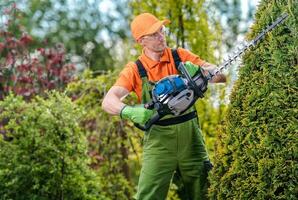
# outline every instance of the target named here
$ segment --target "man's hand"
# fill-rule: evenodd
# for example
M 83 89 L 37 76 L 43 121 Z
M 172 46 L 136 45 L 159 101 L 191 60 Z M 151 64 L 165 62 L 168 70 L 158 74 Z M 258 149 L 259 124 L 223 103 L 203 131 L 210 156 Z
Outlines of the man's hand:
M 140 124 L 144 124 L 151 118 L 154 113 L 154 111 L 153 110 L 145 109 L 143 104 L 139 104 L 141 105 L 131 106 L 126 105 L 123 109 L 122 109 L 120 114 L 121 118 L 125 119 L 129 119 L 135 123 Z
M 201 69 L 200 69 L 200 67 L 194 64 L 189 61 L 188 61 L 184 64 L 191 77 L 193 77 L 195 76 L 199 69 L 203 72 L 202 73 L 206 76 L 210 76 L 209 75 L 214 73 L 217 67 L 215 67 L 217 66 L 206 62 L 202 67 L 201 65 Z M 212 83 L 221 83 L 226 82 L 226 76 L 220 73 L 213 77 L 210 81 Z
M 186 69 L 190 75 L 191 77 L 195 76 L 199 69 L 199 66 L 196 65 L 189 61 L 186 61 L 184 65 Z

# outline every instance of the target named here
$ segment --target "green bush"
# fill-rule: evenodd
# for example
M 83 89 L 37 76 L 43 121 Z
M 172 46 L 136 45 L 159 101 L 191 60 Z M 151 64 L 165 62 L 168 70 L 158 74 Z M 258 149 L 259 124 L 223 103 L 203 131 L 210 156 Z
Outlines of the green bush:
M 297 199 L 298 189 L 298 162 L 298 148 L 297 142 L 298 124 L 297 115 L 298 89 L 297 85 L 298 69 L 298 1 L 264 0 L 259 3 L 259 8 L 255 16 L 256 22 L 252 28 L 252 32 L 247 36 L 251 39 L 283 13 L 287 12 L 289 16 L 285 22 L 268 34 L 258 47 L 246 54 L 243 60 L 243 65 L 239 73 L 239 79 L 233 89 L 231 96 L 231 103 L 228 109 L 226 118 L 217 142 L 215 154 L 215 166 L 212 173 L 210 195 L 212 199 Z
M 10 95 L 0 102 L 0 120 L 3 124 L 0 128 L 1 133 L 6 136 L 0 138 L 0 199 L 27 200 L 34 200 L 63 199 L 67 200 L 98 199 L 104 199 L 100 194 L 99 182 L 94 173 L 89 169 L 87 151 L 87 141 L 84 134 L 79 127 L 79 120 L 82 112 L 72 103 L 70 99 L 55 92 L 50 94 L 47 99 L 36 97 L 30 103 L 26 103 L 21 97 Z
M 80 125 L 85 130 L 88 140 L 88 153 L 92 160 L 91 165 L 97 175 L 101 177 L 100 181 L 102 188 L 110 199 L 132 199 L 134 192 L 134 186 L 137 181 L 137 176 L 140 166 L 137 159 L 139 155 L 137 147 L 133 148 L 132 142 L 137 146 L 135 129 L 132 122 L 122 121 L 119 116 L 112 116 L 102 110 L 101 105 L 103 98 L 105 94 L 115 81 L 117 77 L 118 71 L 110 72 L 93 78 L 91 71 L 86 70 L 82 76 L 68 85 L 67 93 L 79 107 L 85 111 Z

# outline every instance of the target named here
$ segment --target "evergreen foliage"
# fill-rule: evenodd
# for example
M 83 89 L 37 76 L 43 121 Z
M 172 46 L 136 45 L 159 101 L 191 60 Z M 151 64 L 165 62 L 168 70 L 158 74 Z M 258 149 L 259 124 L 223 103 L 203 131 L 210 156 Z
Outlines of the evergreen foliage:
M 213 163 L 214 157 L 214 145 L 216 141 L 216 137 L 218 133 L 218 129 L 220 125 L 220 124 L 223 120 L 226 113 L 227 107 L 226 103 L 224 101 L 225 91 L 224 87 L 226 86 L 224 85 L 209 85 L 209 91 L 205 97 L 203 99 L 199 99 L 196 104 L 196 107 L 199 118 L 199 122 L 205 141 L 206 146 L 209 156 L 210 159 Z M 221 94 L 218 96 L 212 96 L 215 92 Z M 214 101 L 215 101 L 217 105 L 215 105 Z M 209 92 L 212 91 L 211 94 Z
M 72 103 L 70 99 L 58 93 L 54 92 L 44 99 L 37 96 L 28 104 L 19 96 L 8 95 L 3 101 L 0 101 L 0 119 L 1 123 L 0 130 L 7 138 L 0 137 L 0 199 L 29 200 L 47 200 L 52 199 L 59 200 L 66 199 L 64 200 L 105 199 L 99 194 L 101 190 L 98 179 L 94 173 L 89 169 L 89 159 L 86 152 L 87 148 L 87 141 L 85 136 L 79 126 L 79 121 L 82 111 Z
M 231 96 L 231 103 L 228 109 L 225 123 L 219 136 L 215 154 L 215 166 L 213 172 L 210 196 L 214 199 L 297 199 L 297 187 L 298 159 L 297 155 L 298 149 L 297 137 L 298 123 L 297 116 L 298 88 L 297 84 L 298 66 L 298 1 L 268 0 L 262 0 L 255 16 L 255 23 L 248 37 L 251 39 L 283 13 L 287 12 L 289 16 L 285 22 L 270 33 L 266 37 L 256 48 L 246 54 L 243 60 L 243 67 L 239 70 L 240 77 L 233 89 Z

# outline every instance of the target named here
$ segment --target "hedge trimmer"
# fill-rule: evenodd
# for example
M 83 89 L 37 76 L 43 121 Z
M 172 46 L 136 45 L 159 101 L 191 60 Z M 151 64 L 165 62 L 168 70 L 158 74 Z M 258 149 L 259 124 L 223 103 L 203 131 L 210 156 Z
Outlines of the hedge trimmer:
M 205 93 L 207 89 L 208 81 L 228 67 L 241 56 L 244 52 L 257 45 L 260 40 L 269 32 L 284 21 L 288 16 L 287 12 L 282 15 L 273 23 L 265 29 L 252 40 L 240 48 L 238 48 L 236 52 L 228 57 L 228 59 L 218 66 L 218 68 L 212 72 L 205 72 L 201 67 L 195 76 L 191 78 L 183 63 L 181 61 L 177 69 L 181 72 L 181 75 L 171 75 L 164 78 L 157 82 L 154 86 L 152 92 L 152 101 L 144 105 L 149 109 L 154 109 L 158 112 L 143 126 L 136 124 L 137 127 L 143 130 L 147 130 L 155 123 L 166 115 L 171 115 L 178 116 L 182 114 L 187 110 L 195 103 L 198 98 L 203 98 Z

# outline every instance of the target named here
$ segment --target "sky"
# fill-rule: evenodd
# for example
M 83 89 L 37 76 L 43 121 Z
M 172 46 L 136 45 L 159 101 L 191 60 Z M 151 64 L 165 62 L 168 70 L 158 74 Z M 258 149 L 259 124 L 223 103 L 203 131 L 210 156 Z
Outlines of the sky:
M 241 6 L 243 11 L 243 14 L 247 14 L 248 10 L 248 7 L 245 5 L 248 5 L 248 2 L 251 2 L 252 5 L 257 6 L 259 1 L 260 0 L 241 0 L 241 4 L 242 2 Z

